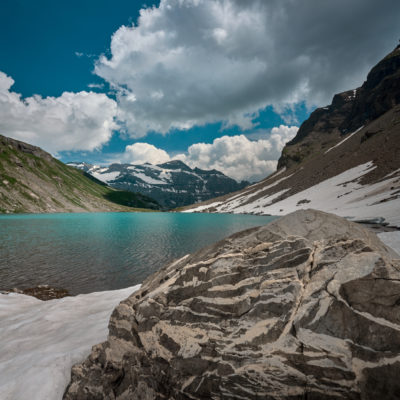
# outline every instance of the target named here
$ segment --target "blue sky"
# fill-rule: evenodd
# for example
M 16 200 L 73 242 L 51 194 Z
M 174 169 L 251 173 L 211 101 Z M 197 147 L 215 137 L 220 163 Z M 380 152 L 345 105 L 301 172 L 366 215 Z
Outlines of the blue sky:
M 72 0 L 67 2 L 15 0 L 2 0 L 0 7 L 0 89 L 4 94 L 0 109 L 0 133 L 41 146 L 64 161 L 86 161 L 106 164 L 114 161 L 129 162 L 159 162 L 178 157 L 192 166 L 220 169 L 238 179 L 260 179 L 273 171 L 284 143 L 295 135 L 297 128 L 315 107 L 329 103 L 334 93 L 361 85 L 367 70 L 397 43 L 399 7 L 395 1 L 384 1 L 390 8 L 376 5 L 374 1 L 356 1 L 350 6 L 343 0 L 323 4 L 310 0 L 296 6 L 287 1 L 266 3 L 262 1 L 242 2 L 235 0 L 193 0 L 138 1 Z M 359 15 L 363 22 L 355 22 L 351 15 Z M 147 147 L 138 147 L 134 143 L 145 143 Z

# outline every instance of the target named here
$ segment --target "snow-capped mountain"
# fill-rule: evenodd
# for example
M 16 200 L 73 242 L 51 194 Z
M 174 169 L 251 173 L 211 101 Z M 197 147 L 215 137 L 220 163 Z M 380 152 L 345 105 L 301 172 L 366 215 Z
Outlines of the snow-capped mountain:
M 361 87 L 335 95 L 331 105 L 316 109 L 301 126 L 295 138 L 285 146 L 278 164 L 278 171 L 257 184 L 252 185 L 236 193 L 211 200 L 199 205 L 188 207 L 185 211 L 204 212 L 220 212 L 283 215 L 299 209 L 314 208 L 357 220 L 373 220 L 400 227 L 400 45 L 380 62 L 369 72 L 367 79 Z
M 248 181 L 239 183 L 216 170 L 204 170 L 197 168 L 192 169 L 181 161 L 175 160 L 163 164 L 153 165 L 148 163 L 144 164 L 121 164 L 115 163 L 107 167 L 103 167 L 89 164 L 83 162 L 77 163 L 69 163 L 68 165 L 81 169 L 98 179 L 115 188 L 137 192 L 144 194 L 153 198 L 166 208 L 173 208 L 195 203 L 236 191 L 248 185 Z

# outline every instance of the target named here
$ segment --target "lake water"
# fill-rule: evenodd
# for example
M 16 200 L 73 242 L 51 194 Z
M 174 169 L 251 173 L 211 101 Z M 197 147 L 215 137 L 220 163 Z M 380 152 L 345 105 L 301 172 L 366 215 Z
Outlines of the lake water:
M 167 263 L 241 230 L 266 224 L 277 217 L 222 214 L 150 213 L 78 213 L 76 214 L 46 214 L 8 215 L 0 216 L 0 289 L 23 288 L 44 284 L 66 288 L 73 294 L 122 288 L 135 285 Z

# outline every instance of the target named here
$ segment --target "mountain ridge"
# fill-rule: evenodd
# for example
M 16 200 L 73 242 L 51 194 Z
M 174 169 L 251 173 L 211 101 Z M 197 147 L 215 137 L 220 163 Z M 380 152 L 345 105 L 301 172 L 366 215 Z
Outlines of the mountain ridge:
M 247 213 L 283 215 L 299 209 L 314 208 L 354 219 L 365 220 L 379 219 L 385 223 L 400 227 L 400 46 L 398 46 L 372 69 L 363 85 L 359 88 L 343 92 L 334 96 L 331 106 L 317 108 L 301 126 L 295 138 L 285 145 L 278 163 L 278 170 L 263 180 L 233 194 L 213 199 L 198 205 L 187 207 L 183 211 Z M 357 120 L 356 111 L 359 115 Z
M 217 170 L 204 170 L 196 167 L 191 168 L 180 160 L 172 160 L 167 162 L 158 164 L 127 164 L 113 163 L 107 167 L 103 167 L 82 162 L 67 163 L 69 165 L 81 169 L 114 188 L 136 192 L 152 197 L 167 209 L 179 207 L 198 202 L 236 191 L 248 185 L 246 181 L 238 182 Z
M 40 148 L 17 140 L 0 135 L 0 213 L 32 213 L 55 212 L 118 211 L 132 211 L 138 208 L 160 209 L 160 207 L 154 200 L 145 196 L 117 190 L 108 187 L 83 171 L 79 171 L 62 163 Z

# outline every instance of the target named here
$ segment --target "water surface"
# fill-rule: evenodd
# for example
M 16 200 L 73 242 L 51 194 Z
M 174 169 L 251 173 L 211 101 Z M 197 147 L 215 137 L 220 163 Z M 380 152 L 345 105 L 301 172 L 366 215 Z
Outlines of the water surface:
M 0 289 L 7 289 L 15 287 L 23 288 L 43 284 L 64 287 L 74 294 L 105 290 L 118 289 L 135 285 L 167 263 L 184 255 L 197 250 L 235 232 L 248 228 L 265 224 L 277 217 L 222 214 L 153 213 L 78 213 L 74 214 L 42 214 L 8 215 L 0 216 Z

